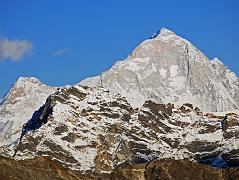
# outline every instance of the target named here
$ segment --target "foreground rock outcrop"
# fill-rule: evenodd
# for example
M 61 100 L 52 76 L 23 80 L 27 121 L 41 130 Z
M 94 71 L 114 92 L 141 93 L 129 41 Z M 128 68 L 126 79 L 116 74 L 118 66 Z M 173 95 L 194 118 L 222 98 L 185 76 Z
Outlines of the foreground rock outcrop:
M 111 175 L 112 179 L 121 180 L 119 179 L 140 180 L 154 180 L 158 179 L 169 180 L 179 180 L 183 179 L 202 180 L 226 180 L 239 179 L 239 169 L 237 168 L 221 169 L 213 168 L 209 166 L 188 161 L 184 160 L 175 160 L 168 159 L 142 164 L 137 164 L 132 166 L 128 166 L 117 168 Z
M 169 180 L 179 180 L 183 179 L 204 180 L 230 180 L 239 178 L 239 168 L 221 169 L 213 168 L 209 166 L 201 164 L 191 162 L 184 160 L 173 160 L 169 159 L 157 161 L 152 162 L 132 165 L 122 165 L 114 170 L 111 174 L 93 174 L 85 175 L 74 172 L 62 167 L 61 163 L 51 160 L 45 157 L 39 157 L 29 160 L 15 161 L 11 159 L 0 157 L 0 179 L 9 180 L 20 180 L 18 179 L 31 180 L 33 179 L 38 180 L 82 180 L 86 179 L 123 180 L 154 180 L 158 179 Z
M 0 179 L 5 180 L 56 180 L 60 180 L 64 179 L 71 180 L 80 179 L 80 176 L 75 174 L 69 170 L 61 166 L 61 164 L 44 157 L 39 157 L 29 160 L 20 161 L 16 161 L 12 159 L 3 157 L 0 157 Z

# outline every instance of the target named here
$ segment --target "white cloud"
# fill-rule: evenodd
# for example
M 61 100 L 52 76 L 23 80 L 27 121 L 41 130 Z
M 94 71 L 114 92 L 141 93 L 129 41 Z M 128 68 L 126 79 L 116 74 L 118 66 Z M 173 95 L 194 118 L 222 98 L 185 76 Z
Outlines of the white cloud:
M 10 59 L 14 61 L 18 61 L 22 59 L 23 57 L 24 56 L 28 54 L 32 51 L 33 47 L 32 43 L 26 40 L 10 40 L 6 38 L 2 39 L 0 39 L 0 61 L 6 59 Z
M 66 49 L 61 49 L 54 52 L 53 55 L 54 57 L 58 56 L 62 56 L 69 53 L 70 51 L 70 49 L 68 48 L 64 48 Z

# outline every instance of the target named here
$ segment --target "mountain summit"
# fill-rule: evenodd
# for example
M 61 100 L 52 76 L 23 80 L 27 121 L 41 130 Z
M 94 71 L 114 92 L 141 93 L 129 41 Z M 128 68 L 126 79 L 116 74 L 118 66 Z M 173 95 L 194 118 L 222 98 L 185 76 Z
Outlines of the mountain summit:
M 38 174 L 65 174 L 67 180 L 71 177 L 64 173 L 66 168 L 70 175 L 76 174 L 73 179 L 80 179 L 83 175 L 86 179 L 107 176 L 129 165 L 134 165 L 139 163 L 148 162 L 145 168 L 150 166 L 154 170 L 159 164 L 154 160 L 165 159 L 169 162 L 184 159 L 183 162 L 194 161 L 218 167 L 230 167 L 239 165 L 239 116 L 233 111 L 239 109 L 239 80 L 237 76 L 223 65 L 221 61 L 217 58 L 210 60 L 189 42 L 167 29 L 163 29 L 142 43 L 123 61 L 118 61 L 107 71 L 98 76 L 86 79 L 76 85 L 56 88 L 47 86 L 35 78 L 19 78 L 5 97 L 3 103 L 0 107 L 0 154 L 5 157 L 0 164 L 5 170 L 14 169 L 14 163 L 23 177 L 26 170 L 22 172 L 18 167 L 24 168 L 28 164 L 28 174 L 33 174 L 35 166 Z M 142 170 L 143 174 L 148 173 L 152 176 L 156 174 Z M 205 171 L 199 172 L 205 176 Z M 218 111 L 230 111 L 226 113 Z M 189 169 L 193 168 L 188 164 Z M 207 111 L 217 111 L 212 113 Z
M 188 41 L 182 38 L 171 31 L 164 28 L 153 36 L 153 38 L 148 39 L 143 42 L 123 61 L 119 61 L 114 64 L 112 68 L 98 76 L 83 80 L 80 84 L 93 87 L 98 86 L 102 86 L 112 91 L 116 94 L 119 93 L 125 96 L 133 107 L 141 107 L 145 101 L 149 99 L 159 103 L 174 103 L 181 106 L 184 103 L 191 103 L 198 107 L 204 111 L 210 111 L 214 112 L 221 111 L 227 111 L 239 109 L 239 80 L 237 76 L 226 67 L 217 59 L 210 61 L 207 57 Z

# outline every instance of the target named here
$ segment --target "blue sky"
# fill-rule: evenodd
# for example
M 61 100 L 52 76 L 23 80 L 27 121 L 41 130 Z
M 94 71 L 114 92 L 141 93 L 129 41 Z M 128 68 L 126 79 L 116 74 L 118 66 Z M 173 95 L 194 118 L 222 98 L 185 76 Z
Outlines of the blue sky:
M 47 84 L 56 86 L 76 83 L 87 77 L 96 75 L 103 71 L 107 70 L 116 60 L 124 59 L 139 43 L 163 27 L 170 29 L 179 35 L 189 40 L 210 58 L 217 56 L 233 71 L 239 74 L 239 64 L 238 60 L 239 54 L 239 1 L 235 0 L 157 0 L 79 0 L 42 0 L 38 1 L 28 0 L 21 1 L 17 0 L 0 0 L 0 97 L 2 97 L 19 76 L 34 76 L 38 78 L 43 82 Z

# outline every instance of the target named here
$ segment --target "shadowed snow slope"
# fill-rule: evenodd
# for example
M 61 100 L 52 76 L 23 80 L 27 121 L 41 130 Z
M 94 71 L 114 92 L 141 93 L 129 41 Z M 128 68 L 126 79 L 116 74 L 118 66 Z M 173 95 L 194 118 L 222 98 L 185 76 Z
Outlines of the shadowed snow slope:
M 115 93 L 119 93 L 126 97 L 127 99 L 133 107 L 141 107 L 146 100 L 149 99 L 161 103 L 174 103 L 181 106 L 184 103 L 191 103 L 198 107 L 204 111 L 225 111 L 239 109 L 239 80 L 237 76 L 223 65 L 221 61 L 216 58 L 211 61 L 195 47 L 189 42 L 167 29 L 161 29 L 160 33 L 156 34 L 153 38 L 146 40 L 139 45 L 126 60 L 116 62 L 111 69 L 98 76 L 83 80 L 80 84 L 91 86 L 102 86 L 109 89 Z

